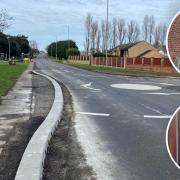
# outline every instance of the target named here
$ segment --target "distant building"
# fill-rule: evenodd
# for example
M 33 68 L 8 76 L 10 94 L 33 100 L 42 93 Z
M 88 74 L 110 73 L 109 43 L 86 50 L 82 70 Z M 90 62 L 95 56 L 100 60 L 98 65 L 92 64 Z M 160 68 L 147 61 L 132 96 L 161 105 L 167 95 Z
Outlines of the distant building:
M 123 57 L 125 56 L 131 58 L 141 57 L 148 58 L 162 58 L 164 57 L 163 53 L 160 53 L 159 50 L 152 46 L 151 44 L 144 41 L 138 41 L 140 42 L 125 44 L 121 45 L 114 48 L 109 51 L 109 53 L 113 55 L 117 55 Z

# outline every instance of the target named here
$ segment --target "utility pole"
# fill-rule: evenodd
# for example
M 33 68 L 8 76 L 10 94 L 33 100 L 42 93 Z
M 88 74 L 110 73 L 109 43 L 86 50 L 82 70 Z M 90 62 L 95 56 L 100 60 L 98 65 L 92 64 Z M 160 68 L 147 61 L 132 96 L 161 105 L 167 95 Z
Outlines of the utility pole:
M 10 46 L 11 45 L 10 42 L 10 37 L 8 35 L 7 40 L 8 38 L 9 49 L 9 62 L 10 60 L 10 56 L 11 52 L 10 51 L 11 51 Z
M 106 67 L 108 63 L 107 60 L 108 62 L 108 36 L 109 28 L 108 30 L 109 24 L 109 0 L 107 0 L 107 16 L 106 29 Z
M 57 36 L 56 38 L 56 61 L 57 59 Z
M 70 44 L 69 31 L 70 31 L 69 28 L 69 24 L 68 26 L 68 49 L 70 49 Z

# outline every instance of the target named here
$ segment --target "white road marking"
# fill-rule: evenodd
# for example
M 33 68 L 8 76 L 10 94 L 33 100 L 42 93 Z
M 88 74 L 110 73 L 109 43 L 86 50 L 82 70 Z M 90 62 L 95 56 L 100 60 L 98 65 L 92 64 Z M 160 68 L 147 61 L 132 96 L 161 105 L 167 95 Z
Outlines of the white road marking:
M 111 115 L 109 114 L 102 113 L 98 113 L 84 112 L 76 112 L 77 114 L 86 115 L 99 116 L 103 116 L 107 117 Z
M 170 86 L 174 86 L 174 84 L 164 83 L 151 82 L 138 82 L 141 84 L 157 84 Z
M 151 95 L 161 95 L 165 96 L 174 95 L 180 95 L 180 93 L 144 93 L 142 94 Z
M 155 119 L 169 119 L 173 116 L 167 115 L 156 116 L 150 115 L 144 115 L 144 118 Z
M 154 90 L 161 90 L 162 88 L 157 86 L 140 84 L 112 84 L 111 87 L 122 89 L 133 90 L 143 90 L 147 91 Z
M 147 109 L 152 111 L 161 115 L 163 115 L 163 113 L 162 113 L 158 110 L 149 106 L 142 104 L 141 105 L 143 106 Z
M 82 87 L 93 90 L 98 91 L 100 91 L 100 89 L 96 89 L 91 87 L 92 83 L 88 83 L 88 84 L 81 85 Z

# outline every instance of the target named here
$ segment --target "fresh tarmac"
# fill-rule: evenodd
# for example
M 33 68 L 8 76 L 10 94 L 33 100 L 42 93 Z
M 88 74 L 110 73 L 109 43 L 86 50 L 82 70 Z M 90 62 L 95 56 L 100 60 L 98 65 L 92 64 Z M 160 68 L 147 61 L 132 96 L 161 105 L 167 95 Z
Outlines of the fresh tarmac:
M 41 56 L 36 60 L 36 64 L 42 73 L 49 75 L 64 83 L 68 88 L 74 100 L 75 118 L 75 127 L 78 139 L 83 149 L 87 159 L 87 163 L 91 166 L 96 174 L 98 179 L 109 180 L 113 179 L 128 180 L 170 180 L 176 180 L 180 178 L 180 172 L 171 160 L 167 152 L 165 138 L 166 128 L 170 117 L 179 106 L 180 102 L 180 80 L 176 78 L 164 78 L 138 77 L 102 74 L 83 70 L 48 60 Z M 133 83 L 133 87 L 128 85 Z

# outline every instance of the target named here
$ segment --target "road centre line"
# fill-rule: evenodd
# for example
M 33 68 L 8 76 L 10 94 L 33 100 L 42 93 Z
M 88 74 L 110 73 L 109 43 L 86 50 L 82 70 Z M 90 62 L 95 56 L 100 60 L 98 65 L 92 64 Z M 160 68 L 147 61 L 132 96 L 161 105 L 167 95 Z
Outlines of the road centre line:
M 153 119 L 169 119 L 173 116 L 167 115 L 163 115 L 159 116 L 155 115 L 157 116 L 151 115 L 144 115 L 144 118 Z
M 101 113 L 97 113 L 85 112 L 76 112 L 76 114 L 87 115 L 98 116 L 102 116 L 107 117 L 111 115 L 109 114 Z

